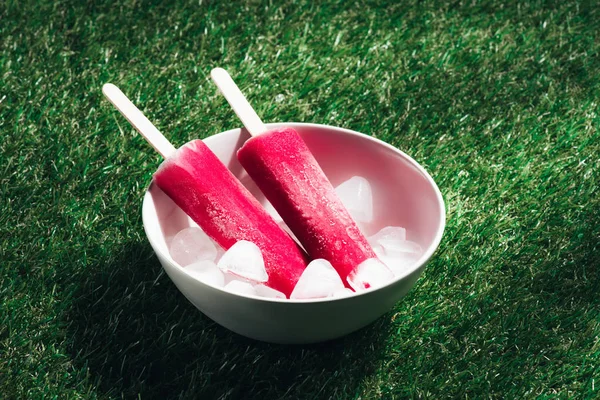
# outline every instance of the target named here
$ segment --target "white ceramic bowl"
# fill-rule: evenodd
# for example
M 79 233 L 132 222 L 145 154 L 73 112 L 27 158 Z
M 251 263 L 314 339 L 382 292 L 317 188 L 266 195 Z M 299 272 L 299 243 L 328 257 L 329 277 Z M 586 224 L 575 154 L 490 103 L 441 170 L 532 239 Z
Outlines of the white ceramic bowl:
M 166 272 L 185 297 L 207 316 L 223 326 L 242 335 L 259 340 L 277 343 L 311 343 L 329 340 L 348 334 L 369 324 L 386 312 L 411 289 L 440 242 L 445 226 L 445 207 L 440 191 L 431 177 L 417 162 L 399 150 L 379 140 L 354 131 L 325 125 L 294 123 L 281 123 L 268 126 L 291 126 L 299 132 L 334 186 L 355 175 L 366 177 L 372 185 L 374 201 L 374 220 L 366 233 L 369 235 L 388 225 L 406 227 L 409 240 L 419 243 L 424 251 L 414 268 L 385 286 L 343 298 L 311 300 L 284 300 L 238 295 L 202 283 L 190 277 L 171 258 L 168 251 L 170 240 L 180 230 L 190 225 L 188 217 L 155 185 L 151 185 L 145 195 L 143 205 L 143 223 L 149 241 Z M 205 142 L 225 164 L 260 201 L 264 203 L 264 197 L 250 179 L 236 159 L 235 152 L 248 137 L 244 130 L 234 129 L 206 138 Z

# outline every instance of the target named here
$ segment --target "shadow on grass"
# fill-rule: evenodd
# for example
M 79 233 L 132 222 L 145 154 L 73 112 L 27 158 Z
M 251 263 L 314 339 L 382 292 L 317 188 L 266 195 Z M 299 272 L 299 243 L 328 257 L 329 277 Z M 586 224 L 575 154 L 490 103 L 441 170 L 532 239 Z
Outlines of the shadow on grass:
M 266 399 L 286 397 L 305 398 L 354 397 L 363 379 L 376 371 L 383 357 L 383 343 L 390 333 L 389 316 L 384 316 L 367 328 L 341 339 L 317 345 L 295 346 L 272 345 L 244 338 L 221 327 L 202 314 L 184 298 L 163 271 L 149 246 L 138 243 L 131 243 L 124 246 L 118 255 L 101 265 L 94 266 L 81 281 L 81 286 L 74 299 L 69 322 L 70 347 L 76 367 L 85 369 L 101 394 L 108 396 L 154 398 L 260 398 Z

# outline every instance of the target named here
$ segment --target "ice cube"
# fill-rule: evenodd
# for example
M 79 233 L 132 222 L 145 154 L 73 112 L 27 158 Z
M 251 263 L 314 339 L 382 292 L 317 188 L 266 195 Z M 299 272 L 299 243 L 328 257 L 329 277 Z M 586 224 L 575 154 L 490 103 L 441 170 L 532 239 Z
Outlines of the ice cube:
M 174 261 L 182 266 L 186 266 L 195 262 L 205 260 L 214 260 L 217 254 L 216 248 L 213 242 L 203 230 L 197 227 L 189 227 L 182 230 L 175 235 L 170 246 L 170 254 Z
M 244 279 L 236 275 L 229 273 L 221 271 L 224 273 L 225 281 L 225 285 L 226 285 L 232 281 L 235 280 L 239 280 L 248 282 L 248 280 L 246 279 Z M 251 282 L 249 283 L 253 283 L 255 282 Z M 218 263 L 217 264 L 218 266 Z
M 251 295 L 257 295 L 256 291 L 254 287 L 251 283 L 239 280 L 233 280 L 226 285 L 225 285 L 224 289 L 230 292 L 238 294 Z
M 382 248 L 376 248 L 374 250 L 379 259 L 393 272 L 394 276 L 398 277 L 405 274 L 411 270 L 420 256 L 420 254 L 415 255 L 410 253 L 400 253 L 390 256 L 386 254 Z
M 349 285 L 356 291 L 375 288 L 385 285 L 393 279 L 394 275 L 390 269 L 381 261 L 375 258 L 371 258 L 364 261 L 356 267 L 354 271 L 349 274 L 347 278 Z
M 420 257 L 422 253 L 422 249 L 419 244 L 406 239 L 406 230 L 401 227 L 388 226 L 382 229 L 374 235 L 367 239 L 372 246 L 379 259 L 385 263 L 396 276 L 404 275 L 415 263 Z
M 256 285 L 254 288 L 258 296 L 269 298 L 276 298 L 285 299 L 287 298 L 284 293 L 280 292 L 265 285 Z
M 368 240 L 372 247 L 375 248 L 378 246 L 384 247 L 385 246 L 393 246 L 394 242 L 405 241 L 406 239 L 406 229 L 401 227 L 387 226 L 382 229 L 375 234 L 369 237 Z
M 385 255 L 393 257 L 399 256 L 405 254 L 420 256 L 422 249 L 419 244 L 408 240 L 406 240 L 406 230 L 401 227 L 388 226 L 382 229 L 374 235 L 367 239 L 374 249 L 382 251 Z
M 353 176 L 348 180 L 339 185 L 335 190 L 342 202 L 356 222 L 371 222 L 373 218 L 373 203 L 371 186 L 366 178 L 358 176 Z
M 224 275 L 214 262 L 209 260 L 201 260 L 193 263 L 185 267 L 184 271 L 194 278 L 202 282 L 215 287 L 223 287 L 225 283 Z
M 265 269 L 263 257 L 260 249 L 254 243 L 244 240 L 240 240 L 233 245 L 223 254 L 218 263 L 218 267 L 225 273 L 230 273 L 254 282 L 265 282 L 269 279 Z
M 292 299 L 301 299 L 322 298 L 327 297 L 340 290 L 344 289 L 344 285 L 339 275 L 328 261 L 324 259 L 314 259 L 307 267 L 302 274 L 293 291 L 290 297 Z
M 406 240 L 400 241 L 384 241 L 380 242 L 386 255 L 393 257 L 402 256 L 406 255 L 411 256 L 418 258 L 422 252 L 422 249 L 420 245 L 414 242 Z
M 336 298 L 341 297 L 345 297 L 353 295 L 355 292 L 352 290 L 348 288 L 343 288 L 333 293 L 331 297 L 335 297 Z

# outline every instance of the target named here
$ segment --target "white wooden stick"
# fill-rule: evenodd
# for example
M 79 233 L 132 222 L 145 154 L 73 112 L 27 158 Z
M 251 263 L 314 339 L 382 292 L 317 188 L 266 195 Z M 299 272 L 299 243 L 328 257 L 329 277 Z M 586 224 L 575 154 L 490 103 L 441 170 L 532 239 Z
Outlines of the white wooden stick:
M 154 149 L 166 159 L 177 150 L 164 136 L 124 94 L 117 86 L 108 83 L 103 86 L 102 91 L 105 96 L 131 124 L 148 142 Z
M 267 131 L 266 127 L 240 90 L 232 79 L 228 72 L 221 68 L 216 68 L 211 71 L 211 78 L 228 102 L 251 136 L 257 136 Z

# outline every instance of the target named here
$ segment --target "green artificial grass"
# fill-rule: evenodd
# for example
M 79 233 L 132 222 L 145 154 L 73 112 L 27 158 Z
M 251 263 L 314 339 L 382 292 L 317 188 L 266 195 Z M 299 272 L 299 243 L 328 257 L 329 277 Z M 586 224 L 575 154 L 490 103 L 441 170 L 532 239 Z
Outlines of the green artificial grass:
M 212 398 L 307 399 L 434 398 L 595 398 L 600 396 L 600 227 L 599 8 L 592 1 L 464 2 L 287 2 L 147 1 L 101 2 L 4 0 L 0 10 L 0 398 Z M 447 205 L 447 227 L 440 247 L 413 290 L 373 325 L 339 340 L 312 346 L 282 346 L 255 342 L 232 333 L 203 316 L 178 291 L 162 270 L 145 238 L 141 218 L 141 197 L 160 159 L 100 94 L 104 82 L 117 83 L 177 146 L 240 125 L 208 77 L 211 67 L 228 68 L 265 121 L 295 121 L 331 124 L 371 134 L 400 148 L 426 167 L 440 187 Z

